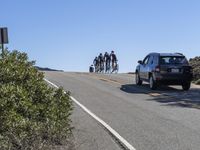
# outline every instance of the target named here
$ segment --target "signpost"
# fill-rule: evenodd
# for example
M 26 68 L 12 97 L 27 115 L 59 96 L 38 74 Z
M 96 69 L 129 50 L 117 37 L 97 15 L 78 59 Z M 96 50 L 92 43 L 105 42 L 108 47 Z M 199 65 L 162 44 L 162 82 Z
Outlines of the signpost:
M 8 42 L 8 32 L 7 28 L 3 27 L 5 28 L 0 28 L 0 42 L 2 50 L 2 57 L 4 53 L 4 44 L 7 44 Z

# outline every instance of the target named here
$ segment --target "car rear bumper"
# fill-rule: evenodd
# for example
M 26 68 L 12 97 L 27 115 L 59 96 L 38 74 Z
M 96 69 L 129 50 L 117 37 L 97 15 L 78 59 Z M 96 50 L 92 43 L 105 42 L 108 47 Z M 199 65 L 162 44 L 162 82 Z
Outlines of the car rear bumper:
M 162 84 L 171 85 L 180 85 L 184 82 L 190 82 L 192 80 L 193 76 L 193 74 L 183 74 L 179 73 L 181 74 L 155 74 L 155 78 L 153 79 L 157 80 L 155 81 Z

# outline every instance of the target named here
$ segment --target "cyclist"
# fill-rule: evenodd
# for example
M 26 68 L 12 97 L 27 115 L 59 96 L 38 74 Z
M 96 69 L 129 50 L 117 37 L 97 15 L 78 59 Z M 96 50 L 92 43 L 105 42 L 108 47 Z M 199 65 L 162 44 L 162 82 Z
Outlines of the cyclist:
M 98 57 L 100 69 L 100 71 L 101 73 L 104 69 L 104 58 L 101 52 Z
M 105 52 L 104 56 L 104 60 L 106 68 L 106 72 L 110 70 L 110 64 L 111 58 L 109 54 L 107 53 L 109 52 Z
M 111 56 L 112 67 L 113 71 L 112 72 L 114 71 L 117 64 L 117 58 L 114 52 L 115 51 L 111 51 L 110 58 Z
M 95 67 L 95 72 L 98 72 L 99 61 L 98 57 L 95 57 L 94 61 L 93 62 L 93 63 Z

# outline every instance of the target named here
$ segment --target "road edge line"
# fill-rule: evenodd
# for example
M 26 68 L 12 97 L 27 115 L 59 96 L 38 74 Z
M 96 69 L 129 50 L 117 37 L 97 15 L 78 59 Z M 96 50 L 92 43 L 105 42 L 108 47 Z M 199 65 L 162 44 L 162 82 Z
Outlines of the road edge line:
M 82 104 L 77 100 L 74 97 L 70 96 L 70 97 L 72 100 L 73 101 L 86 112 L 93 118 L 98 122 L 112 134 L 127 150 L 137 150 L 126 140 L 116 131 L 109 125 L 107 123 L 97 116 L 92 112 L 88 109 Z M 56 88 L 60 88 L 58 86 L 45 78 L 44 79 L 44 80 Z

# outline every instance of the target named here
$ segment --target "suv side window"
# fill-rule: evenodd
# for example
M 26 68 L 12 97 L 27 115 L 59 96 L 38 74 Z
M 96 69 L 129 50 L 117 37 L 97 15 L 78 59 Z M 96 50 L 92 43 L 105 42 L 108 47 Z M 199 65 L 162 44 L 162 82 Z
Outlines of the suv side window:
M 150 62 L 151 65 L 157 65 L 158 63 L 158 56 L 156 55 L 152 55 L 152 58 Z
M 159 59 L 158 55 L 155 55 L 154 58 L 154 65 L 158 65 Z
M 143 65 L 147 65 L 149 61 L 150 56 L 148 54 L 148 57 L 147 55 L 143 61 Z
M 151 55 L 149 59 L 149 63 L 147 64 L 151 65 L 154 64 L 154 55 Z

